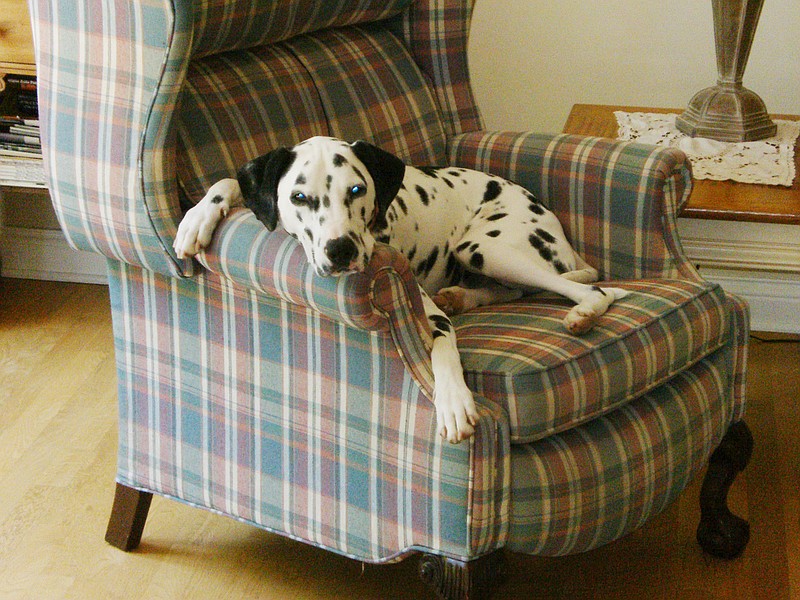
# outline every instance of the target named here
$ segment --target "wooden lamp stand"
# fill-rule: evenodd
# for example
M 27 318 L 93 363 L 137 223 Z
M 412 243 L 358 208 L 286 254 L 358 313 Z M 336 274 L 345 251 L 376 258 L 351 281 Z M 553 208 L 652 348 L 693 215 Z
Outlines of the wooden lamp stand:
M 727 142 L 737 142 L 759 140 L 776 135 L 776 126 L 769 117 L 764 102 L 757 94 L 743 87 L 742 80 L 764 0 L 712 0 L 718 76 L 718 84 L 702 90 L 693 96 L 687 108 L 676 120 L 678 130 L 692 137 L 704 137 Z

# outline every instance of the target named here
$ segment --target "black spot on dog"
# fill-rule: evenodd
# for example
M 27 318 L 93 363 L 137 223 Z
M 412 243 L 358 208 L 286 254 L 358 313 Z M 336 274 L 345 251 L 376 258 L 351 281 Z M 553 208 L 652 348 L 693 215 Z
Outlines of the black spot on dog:
M 456 252 L 461 252 L 467 248 L 471 243 L 470 241 L 466 241 L 459 244 L 456 248 Z
M 481 253 L 475 252 L 470 258 L 470 266 L 477 270 L 482 270 L 484 263 L 484 258 Z
M 567 272 L 569 270 L 568 269 L 561 261 L 557 259 L 553 261 L 553 265 L 559 275 Z
M 334 167 L 340 167 L 344 165 L 348 164 L 348 162 L 346 158 L 340 154 L 336 153 L 333 157 L 332 161 Z
M 536 233 L 541 239 L 550 244 L 556 243 L 556 238 L 552 234 L 545 230 L 541 228 L 537 228 Z
M 593 285 L 592 288 L 592 290 L 600 293 L 604 296 L 606 296 L 607 295 L 605 291 L 599 287 L 595 285 Z
M 219 204 L 223 202 L 225 198 L 221 195 L 216 195 L 212 198 L 211 203 L 214 204 Z
M 553 252 L 544 240 L 534 233 L 529 236 L 529 242 L 531 246 L 535 248 L 543 259 L 549 262 L 551 262 L 553 258 Z
M 486 235 L 491 238 L 495 238 L 499 236 L 501 232 L 500 230 L 494 230 L 487 232 Z
M 507 213 L 497 213 L 490 216 L 485 220 L 490 221 L 496 221 L 500 219 L 507 217 Z
M 430 253 L 427 258 L 420 263 L 417 268 L 416 273 L 419 276 L 425 277 L 429 275 L 435 264 L 437 260 L 439 251 L 438 247 L 435 247 Z
M 407 258 L 409 262 L 413 261 L 417 251 L 417 247 L 415 244 L 407 254 Z
M 451 180 L 447 178 L 443 177 L 442 178 L 443 182 L 444 181 L 446 185 L 448 185 L 451 189 L 455 187 L 455 186 Z
M 395 201 L 397 205 L 402 212 L 407 215 L 408 213 L 408 209 L 405 201 L 399 196 L 395 198 Z
M 452 330 L 451 322 L 446 316 L 440 315 L 431 315 L 429 318 L 433 323 L 436 329 L 443 332 L 448 332 Z
M 313 242 L 313 234 L 311 230 L 307 228 L 305 228 L 304 231 L 305 234 L 309 240 Z
M 387 234 L 383 234 L 376 236 L 375 240 L 380 243 L 389 244 L 390 240 L 389 235 Z
M 452 169 L 447 172 L 449 176 L 456 177 L 456 178 L 460 176 L 463 171 L 463 170 Z
M 297 177 L 295 184 L 296 185 L 303 185 L 307 183 L 307 179 L 303 173 L 300 173 Z
M 434 331 L 432 333 L 434 339 L 443 336 L 452 331 L 452 325 L 448 318 L 442 315 L 432 315 L 428 318 L 432 323 L 434 327 Z
M 448 257 L 446 267 L 446 276 L 450 284 L 452 285 L 460 281 L 463 276 L 463 267 L 454 254 L 450 254 Z
M 490 202 L 494 200 L 500 195 L 501 191 L 501 187 L 499 183 L 495 180 L 490 180 L 487 185 L 482 202 L 483 203 Z
M 322 203 L 325 208 L 329 208 L 330 206 L 330 199 L 329 195 L 326 194 L 323 196 Z
M 326 178 L 326 189 L 329 190 L 330 190 L 331 185 L 332 181 L 332 176 L 330 175 L 329 174 Z
M 437 167 L 425 166 L 418 169 L 428 176 L 434 178 L 439 178 L 439 173 L 438 175 L 440 169 Z
M 525 194 L 530 203 L 528 207 L 530 211 L 537 215 L 541 215 L 545 214 L 545 210 L 538 199 L 531 193 L 526 191 Z
M 423 205 L 428 206 L 430 201 L 427 191 L 421 186 L 417 185 L 415 189 L 420 198 Z

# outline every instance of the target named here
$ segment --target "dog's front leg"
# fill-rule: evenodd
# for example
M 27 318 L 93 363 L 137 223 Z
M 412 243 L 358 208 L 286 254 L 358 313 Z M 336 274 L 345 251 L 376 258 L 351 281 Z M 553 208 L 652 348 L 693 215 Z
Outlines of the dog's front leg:
M 478 416 L 472 394 L 465 382 L 459 353 L 457 348 L 455 332 L 449 319 L 433 302 L 421 289 L 425 309 L 433 334 L 433 344 L 431 356 L 434 379 L 434 403 L 437 414 L 438 433 L 452 443 L 457 443 L 470 437 L 474 432 L 474 427 L 477 422 Z
M 220 220 L 227 216 L 230 209 L 242 205 L 243 201 L 239 184 L 236 179 L 223 179 L 212 185 L 202 200 L 185 214 L 179 225 L 173 245 L 178 258 L 187 258 L 195 255 L 210 244 L 213 233 Z

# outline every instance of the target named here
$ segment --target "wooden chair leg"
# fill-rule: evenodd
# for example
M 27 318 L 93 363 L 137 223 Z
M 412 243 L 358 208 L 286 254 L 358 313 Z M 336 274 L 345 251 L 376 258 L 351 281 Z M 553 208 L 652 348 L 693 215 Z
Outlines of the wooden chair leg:
M 125 551 L 130 551 L 139 546 L 152 498 L 152 493 L 140 491 L 117 482 L 114 501 L 105 539 L 111 545 Z
M 729 559 L 738 557 L 744 550 L 749 540 L 750 531 L 748 522 L 732 513 L 727 506 L 727 498 L 729 490 L 735 478 L 747 465 L 752 455 L 753 437 L 748 427 L 742 420 L 731 425 L 719 446 L 709 459 L 709 464 L 700 493 L 701 519 L 697 532 L 697 539 L 702 549 L 715 557 Z
M 505 561 L 502 551 L 498 550 L 492 553 L 471 561 L 461 561 L 437 555 L 425 554 L 421 557 L 419 564 L 419 571 L 421 579 L 434 588 L 439 597 L 445 600 L 484 600 L 489 598 L 495 590 L 497 585 L 502 581 Z

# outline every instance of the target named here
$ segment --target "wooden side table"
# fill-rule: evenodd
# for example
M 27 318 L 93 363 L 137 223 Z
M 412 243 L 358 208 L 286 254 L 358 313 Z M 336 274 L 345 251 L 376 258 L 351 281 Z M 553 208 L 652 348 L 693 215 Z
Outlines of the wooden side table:
M 800 225 L 800 142 L 795 149 L 796 176 L 792 187 L 745 184 L 728 181 L 694 180 L 693 189 L 687 205 L 681 215 L 683 217 L 766 223 L 776 223 Z M 614 111 L 669 113 L 680 113 L 681 109 L 668 109 L 582 104 L 575 104 L 564 126 L 564 133 L 616 138 L 618 129 Z M 772 115 L 776 118 L 800 121 L 800 116 Z
M 729 181 L 695 180 L 691 195 L 678 220 L 678 227 L 685 252 L 707 279 L 721 283 L 728 291 L 736 293 L 748 300 L 751 308 L 751 325 L 754 330 L 792 334 L 792 340 L 800 331 L 800 143 L 795 149 L 796 178 L 792 187 L 746 184 Z M 676 113 L 681 110 L 620 106 L 575 104 L 564 127 L 564 133 L 616 138 L 619 133 L 614 111 Z M 772 115 L 779 118 L 800 120 L 798 116 Z

